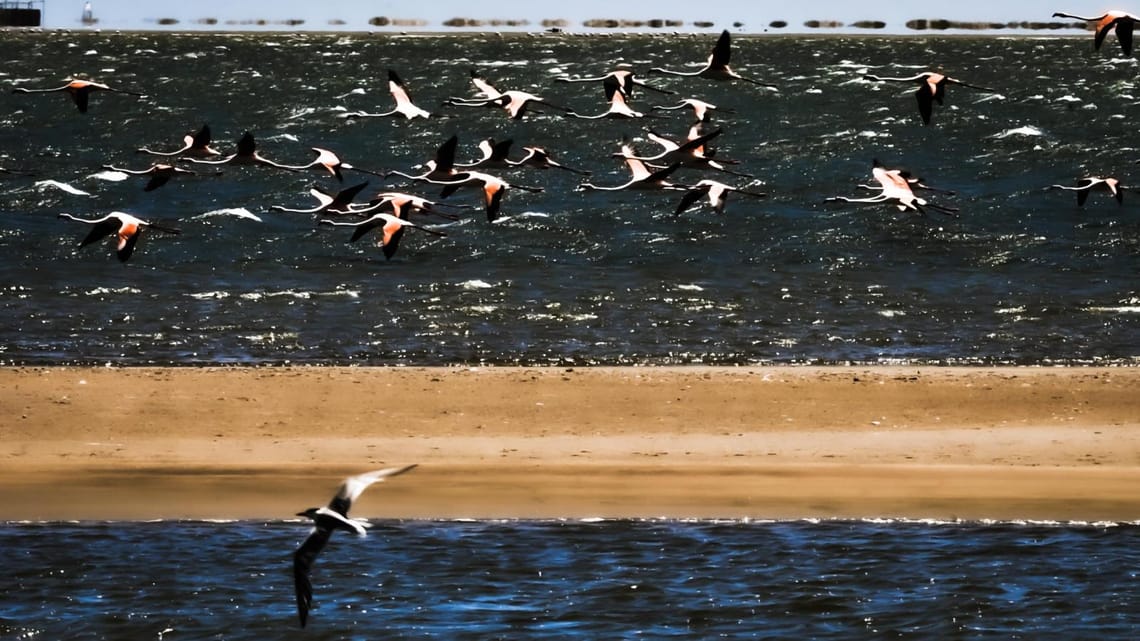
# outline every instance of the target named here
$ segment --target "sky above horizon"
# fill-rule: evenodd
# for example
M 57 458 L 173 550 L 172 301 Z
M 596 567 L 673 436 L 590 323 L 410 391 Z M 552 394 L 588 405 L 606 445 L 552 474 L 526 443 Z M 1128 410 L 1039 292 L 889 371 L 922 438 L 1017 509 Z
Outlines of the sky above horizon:
M 614 3 L 610 0 L 579 0 L 573 3 L 537 3 L 532 0 L 493 0 L 481 4 L 448 0 L 409 5 L 405 2 L 367 0 L 344 0 L 321 3 L 310 0 L 198 0 L 189 3 L 182 0 L 90 0 L 98 28 L 125 29 L 158 29 L 161 21 L 176 21 L 172 28 L 199 29 L 208 28 L 233 29 L 263 21 L 278 29 L 287 20 L 302 20 L 301 29 L 370 29 L 369 20 L 375 17 L 423 22 L 423 28 L 442 27 L 443 22 L 453 18 L 466 18 L 488 22 L 495 20 L 527 20 L 531 30 L 540 29 L 543 20 L 565 19 L 569 30 L 579 28 L 586 19 L 643 20 L 666 19 L 683 21 L 687 26 L 696 21 L 712 21 L 717 28 L 731 28 L 743 32 L 763 32 L 773 20 L 788 22 L 787 32 L 801 30 L 806 20 L 834 21 L 848 24 L 858 21 L 880 20 L 888 23 L 888 31 L 904 31 L 907 20 L 924 18 L 976 22 L 1049 21 L 1054 9 L 1084 15 L 1098 15 L 1106 9 L 1103 5 L 1077 1 L 1063 1 L 1055 7 L 1027 0 L 1011 0 L 1001 3 L 990 0 L 967 0 L 889 5 L 854 3 L 849 0 L 817 0 L 806 3 L 764 3 L 714 2 L 695 3 L 690 0 L 657 0 L 654 4 Z M 73 28 L 82 26 L 83 0 L 53 1 L 44 3 L 43 25 L 50 28 Z

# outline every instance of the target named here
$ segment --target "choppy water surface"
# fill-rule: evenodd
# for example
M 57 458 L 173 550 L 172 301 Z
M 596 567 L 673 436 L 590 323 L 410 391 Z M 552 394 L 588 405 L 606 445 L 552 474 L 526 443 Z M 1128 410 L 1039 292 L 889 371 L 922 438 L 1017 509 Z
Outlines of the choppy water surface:
M 54 87 L 75 73 L 147 93 L 146 98 L 98 94 L 84 117 L 61 95 L 0 94 L 0 165 L 36 171 L 33 177 L 0 175 L 0 309 L 0 357 L 9 362 L 215 363 L 737 363 L 790 362 L 1133 363 L 1140 329 L 1140 217 L 1131 191 L 1121 207 L 1101 192 L 1079 209 L 1072 194 L 1043 189 L 1088 174 L 1117 176 L 1127 185 L 1135 173 L 1136 61 L 1093 50 L 1088 39 L 864 37 L 736 38 L 733 62 L 738 71 L 779 85 L 779 90 L 694 79 L 654 79 L 656 83 L 734 110 L 719 116 L 718 154 L 757 178 L 726 181 L 770 193 L 766 201 L 735 197 L 722 217 L 700 210 L 675 218 L 679 194 L 574 192 L 579 177 L 558 171 L 515 170 L 499 174 L 546 188 L 542 194 L 509 193 L 497 225 L 472 212 L 440 237 L 410 232 L 390 262 L 369 242 L 347 243 L 348 231 L 316 227 L 310 216 L 268 212 L 269 205 L 308 206 L 310 186 L 339 187 L 330 176 L 244 167 L 184 178 L 146 194 L 138 177 L 116 182 L 99 177 L 103 163 L 143 169 L 153 160 L 133 153 L 136 147 L 174 148 L 184 134 L 208 122 L 223 153 L 247 129 L 258 137 L 263 155 L 296 165 L 310 160 L 312 146 L 329 147 L 360 168 L 409 170 L 454 132 L 460 136 L 460 161 L 477 158 L 476 143 L 487 136 L 546 147 L 565 164 L 592 170 L 596 184 L 623 183 L 626 170 L 611 155 L 626 134 L 640 151 L 653 152 L 645 126 L 679 138 L 690 126 L 691 112 L 664 112 L 660 120 L 566 120 L 553 111 L 511 122 L 497 109 L 442 108 L 447 96 L 472 96 L 468 73 L 476 67 L 502 88 L 522 88 L 587 114 L 604 111 L 601 85 L 553 83 L 561 73 L 601 74 L 619 63 L 679 68 L 706 58 L 712 37 L 465 36 L 82 34 L 8 34 L 1 42 L 3 86 Z M 961 208 L 961 218 L 902 214 L 889 207 L 823 203 L 826 196 L 859 195 L 873 159 L 912 169 L 931 184 L 958 192 L 929 199 Z M 182 228 L 180 237 L 151 235 L 127 265 L 119 264 L 106 244 L 74 250 L 87 228 L 55 216 L 62 211 L 97 217 L 117 209 Z M 859 81 L 861 71 L 903 77 L 931 67 L 1001 92 L 992 95 L 952 85 L 930 128 L 921 126 L 910 85 Z M 442 115 L 426 121 L 338 119 L 343 109 L 387 110 L 386 69 L 400 72 L 417 103 Z M 642 92 L 632 102 L 641 111 L 674 98 Z M 56 180 L 91 194 L 82 197 L 42 183 Z M 703 175 L 683 169 L 677 180 L 692 183 Z M 436 189 L 403 187 L 436 198 Z M 475 204 L 474 193 L 450 197 Z
M 15 639 L 350 639 L 393 638 L 487 639 L 780 638 L 955 638 L 960 639 L 1067 638 L 1131 639 L 1140 627 L 1140 595 L 1135 558 L 1137 525 L 1101 524 L 1074 525 L 836 522 L 410 522 L 378 522 L 365 539 L 337 535 L 314 567 L 315 610 L 305 631 L 297 629 L 289 554 L 307 532 L 303 523 L 202 523 L 8 524 L 0 527 L 7 579 L 0 586 L 0 637 Z

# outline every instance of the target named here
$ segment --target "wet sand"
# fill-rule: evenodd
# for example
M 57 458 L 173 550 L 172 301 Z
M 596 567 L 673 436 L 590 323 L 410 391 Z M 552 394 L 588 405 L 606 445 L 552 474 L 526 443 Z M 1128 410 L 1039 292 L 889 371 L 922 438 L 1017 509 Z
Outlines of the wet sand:
M 614 517 L 741 518 L 866 517 L 1035 519 L 1140 521 L 1140 368 L 747 367 L 731 368 L 362 368 L 320 367 L 212 368 L 26 368 L 0 370 L 0 519 L 288 518 L 302 508 L 327 502 L 342 476 L 384 466 L 420 463 L 419 469 L 368 491 L 353 515 L 376 518 L 549 518 Z

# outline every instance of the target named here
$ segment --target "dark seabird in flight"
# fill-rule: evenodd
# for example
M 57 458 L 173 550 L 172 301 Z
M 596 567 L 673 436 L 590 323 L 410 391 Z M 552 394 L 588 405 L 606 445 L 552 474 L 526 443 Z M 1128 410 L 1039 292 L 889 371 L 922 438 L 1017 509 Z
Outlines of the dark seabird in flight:
M 346 517 L 352 504 L 364 490 L 374 483 L 403 473 L 415 468 L 414 464 L 402 467 L 387 468 L 350 477 L 345 480 L 327 507 L 313 507 L 297 514 L 314 520 L 314 529 L 294 554 L 294 576 L 298 613 L 301 627 L 305 627 L 312 602 L 311 568 L 314 560 L 325 546 L 333 532 L 339 529 L 363 536 L 368 523 Z

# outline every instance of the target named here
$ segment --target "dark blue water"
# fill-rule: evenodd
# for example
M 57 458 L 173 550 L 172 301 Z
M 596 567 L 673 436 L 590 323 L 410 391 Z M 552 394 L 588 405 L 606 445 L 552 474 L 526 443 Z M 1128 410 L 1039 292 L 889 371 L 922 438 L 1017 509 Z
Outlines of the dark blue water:
M 944 639 L 1135 638 L 1140 629 L 1140 580 L 1136 558 L 1140 532 L 1136 525 L 1104 524 L 1073 525 L 881 522 L 446 522 L 377 522 L 366 538 L 336 535 L 313 569 L 316 608 L 305 631 L 297 629 L 289 556 L 308 531 L 303 523 L 220 523 L 8 524 L 0 527 L 6 579 L 0 586 L 0 639 L 365 639 L 388 638 L 490 639 L 860 639 L 899 638 Z
M 69 34 L 8 33 L 0 43 L 3 86 L 51 87 L 76 73 L 147 93 L 147 98 L 100 94 L 81 116 L 64 96 L 0 93 L 0 165 L 35 171 L 35 177 L 0 175 L 1 359 L 7 362 L 156 364 L 293 362 L 350 364 L 555 363 L 1133 363 L 1140 343 L 1140 219 L 1131 190 L 1120 207 L 1102 192 L 1078 209 L 1073 195 L 1045 188 L 1086 174 L 1115 175 L 1127 185 L 1135 175 L 1136 63 L 1082 39 L 826 37 L 737 38 L 733 61 L 739 72 L 778 84 L 779 90 L 693 79 L 655 79 L 658 84 L 735 110 L 718 116 L 718 152 L 756 179 L 724 177 L 727 182 L 769 192 L 767 200 L 735 198 L 722 217 L 703 209 L 675 218 L 678 194 L 575 192 L 578 177 L 560 171 L 499 171 L 511 180 L 545 187 L 543 194 L 509 193 L 496 225 L 477 212 L 446 228 L 446 238 L 410 232 L 391 262 L 367 241 L 350 245 L 345 231 L 316 227 L 312 217 L 269 212 L 269 205 L 309 206 L 311 186 L 340 187 L 330 176 L 244 167 L 184 178 L 146 194 L 142 179 L 106 180 L 100 166 L 148 167 L 136 147 L 174 148 L 183 134 L 209 122 L 222 152 L 247 129 L 256 135 L 266 156 L 296 165 L 310 160 L 310 146 L 330 147 L 357 167 L 406 169 L 429 158 L 444 138 L 460 135 L 460 160 L 477 158 L 475 143 L 487 136 L 546 147 L 563 163 L 592 170 L 596 184 L 622 183 L 625 169 L 611 155 L 626 134 L 640 151 L 653 152 L 644 127 L 681 137 L 693 118 L 685 111 L 649 121 L 567 121 L 552 111 L 511 122 L 498 110 L 440 106 L 448 96 L 472 96 L 468 73 L 476 67 L 501 87 L 526 89 L 587 114 L 605 109 L 599 85 L 553 83 L 563 73 L 597 74 L 625 61 L 641 72 L 654 65 L 681 68 L 706 58 L 710 36 L 504 36 Z M 960 218 L 903 214 L 889 207 L 823 203 L 827 196 L 858 195 L 874 157 L 958 193 L 930 199 L 962 209 Z M 117 263 L 108 243 L 74 249 L 87 228 L 56 217 L 61 212 L 98 217 L 115 209 L 181 228 L 181 236 L 149 235 L 127 265 Z M 910 86 L 861 81 L 860 72 L 905 76 L 932 66 L 1000 93 L 990 94 L 952 86 L 931 127 L 922 127 Z M 344 109 L 382 111 L 389 107 L 386 69 L 398 69 L 418 104 L 441 115 L 425 121 L 338 119 Z M 640 93 L 632 105 L 644 111 L 673 97 Z M 40 182 L 56 180 L 91 194 L 79 197 Z M 349 175 L 346 185 L 369 177 L 371 190 L 388 186 L 381 178 Z M 684 169 L 677 180 L 692 183 L 707 174 Z M 438 199 L 437 190 L 403 184 L 403 188 Z M 450 199 L 475 204 L 470 192 Z

